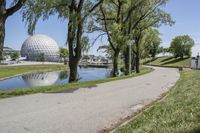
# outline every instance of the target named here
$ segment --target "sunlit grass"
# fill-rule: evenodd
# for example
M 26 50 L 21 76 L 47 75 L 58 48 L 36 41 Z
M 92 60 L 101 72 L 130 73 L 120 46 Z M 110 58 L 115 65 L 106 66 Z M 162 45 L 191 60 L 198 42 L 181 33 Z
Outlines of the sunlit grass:
M 67 66 L 63 65 L 47 65 L 43 64 L 45 65 L 34 65 L 18 66 L 0 66 L 0 79 L 3 79 L 9 77 L 23 74 L 33 72 L 40 72 L 47 71 L 62 70 L 66 70 L 67 68 Z
M 181 72 L 181 77 L 180 79 L 174 87 L 168 92 L 166 97 L 164 99 L 157 103 L 152 105 L 152 106 L 136 116 L 136 118 L 124 126 L 120 128 L 115 132 L 118 133 L 199 133 L 200 131 L 200 71 L 183 71 L 185 72 Z
M 179 67 L 183 66 L 184 67 L 190 67 L 191 63 L 191 58 L 186 57 L 182 59 L 180 58 L 176 58 L 169 56 L 165 56 L 163 57 L 159 57 L 152 60 L 148 59 L 150 60 L 147 60 L 145 64 L 151 65 L 166 66 Z

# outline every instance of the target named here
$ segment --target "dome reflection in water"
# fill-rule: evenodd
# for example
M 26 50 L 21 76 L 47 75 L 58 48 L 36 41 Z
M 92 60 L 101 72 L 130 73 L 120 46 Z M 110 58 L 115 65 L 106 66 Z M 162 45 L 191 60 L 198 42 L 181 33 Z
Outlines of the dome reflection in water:
M 47 86 L 55 84 L 56 82 L 59 78 L 60 72 L 43 72 L 39 73 L 35 73 L 24 75 L 23 74 L 22 78 L 29 87 L 43 86 Z
M 0 90 L 10 90 L 20 88 L 29 88 L 39 86 L 48 86 L 56 84 L 66 84 L 68 83 L 68 79 L 69 71 L 56 71 L 52 72 L 43 72 L 28 74 L 21 76 L 19 76 L 15 77 L 0 81 Z M 79 68 L 78 71 L 78 82 L 81 82 L 95 80 L 104 79 L 110 77 L 111 77 L 111 70 L 106 68 L 94 68 L 89 67 L 85 68 Z

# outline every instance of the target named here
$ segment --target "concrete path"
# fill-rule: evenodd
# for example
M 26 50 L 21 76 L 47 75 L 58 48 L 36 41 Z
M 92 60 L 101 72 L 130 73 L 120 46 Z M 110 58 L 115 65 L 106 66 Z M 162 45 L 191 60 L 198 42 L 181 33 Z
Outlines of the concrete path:
M 100 131 L 105 128 L 108 128 L 120 121 L 121 119 L 125 118 L 133 113 L 145 105 L 151 102 L 156 99 L 177 81 L 179 77 L 179 73 L 176 69 L 166 68 L 156 68 L 155 66 L 155 71 L 145 75 L 134 78 L 123 80 L 116 81 L 100 84 L 96 86 L 87 88 L 83 88 L 72 91 L 68 91 L 60 93 L 41 94 L 37 94 L 5 99 L 0 100 L 0 132 L 3 133 L 95 133 Z

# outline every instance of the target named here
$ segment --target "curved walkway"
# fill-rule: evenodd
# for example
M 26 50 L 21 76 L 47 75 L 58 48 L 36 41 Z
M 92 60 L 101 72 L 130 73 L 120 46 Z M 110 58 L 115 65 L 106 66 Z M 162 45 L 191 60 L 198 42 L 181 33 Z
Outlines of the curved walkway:
M 9 133 L 13 132 L 18 133 L 93 133 L 101 131 L 103 129 L 108 128 L 130 115 L 145 105 L 157 99 L 160 95 L 168 90 L 167 88 L 172 87 L 179 78 L 179 72 L 175 69 L 167 68 L 163 68 L 153 67 L 156 69 L 154 71 L 148 74 L 141 76 L 133 78 L 105 83 L 92 87 L 87 88 L 83 88 L 72 91 L 68 91 L 60 93 L 37 94 L 24 96 L 5 99 L 0 100 L 0 132 L 5 133 Z

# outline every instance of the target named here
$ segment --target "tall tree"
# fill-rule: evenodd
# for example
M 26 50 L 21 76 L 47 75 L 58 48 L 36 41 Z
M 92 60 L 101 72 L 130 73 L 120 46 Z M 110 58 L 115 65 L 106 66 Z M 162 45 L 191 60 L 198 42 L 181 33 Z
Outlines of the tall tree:
M 159 46 L 161 42 L 161 40 L 159 36 L 160 34 L 158 30 L 151 28 L 148 29 L 144 31 L 144 35 L 142 39 L 141 46 L 142 44 L 141 49 L 141 58 L 144 58 L 142 59 L 149 57 L 155 58 L 156 55 L 159 51 Z
M 183 36 L 178 36 L 173 39 L 171 43 L 170 49 L 172 53 L 173 53 L 176 58 L 179 57 L 184 58 L 182 57 L 186 56 L 190 57 L 191 55 L 191 50 L 194 45 L 194 41 L 190 36 L 186 35 L 181 35 Z
M 124 34 L 127 28 L 126 25 L 127 21 L 133 12 L 139 8 L 140 4 L 144 2 L 141 0 L 106 0 L 101 6 L 100 11 L 101 13 L 97 20 L 102 27 L 103 31 L 106 32 L 108 39 L 109 44 L 110 44 L 113 51 L 113 76 L 117 76 L 118 74 L 118 61 L 119 55 L 122 50 L 126 44 L 128 38 L 127 34 Z
M 155 27 L 156 28 L 160 26 L 161 24 L 172 25 L 174 22 L 171 18 L 169 14 L 162 10 L 160 7 L 166 4 L 168 0 L 154 0 L 148 1 L 150 0 L 144 0 L 143 3 L 138 10 L 135 11 L 134 14 L 132 14 L 129 20 L 128 27 L 128 32 L 130 39 L 135 41 L 135 52 L 134 50 L 135 58 L 136 72 L 139 73 L 140 71 L 140 49 L 142 41 L 142 39 L 144 36 L 144 31 L 151 27 Z
M 84 45 L 82 41 L 83 40 L 84 26 L 87 21 L 87 19 L 92 13 L 103 1 L 104 0 L 78 0 L 80 1 L 74 0 L 37 0 L 35 1 L 30 1 L 30 2 L 25 9 L 24 14 L 25 15 L 23 15 L 25 19 L 29 24 L 29 33 L 31 33 L 32 34 L 35 28 L 35 26 L 39 18 L 43 16 L 44 19 L 49 19 L 47 18 L 51 15 L 58 14 L 59 17 L 63 19 L 63 18 L 68 20 L 68 30 L 67 41 L 69 52 L 69 63 L 70 73 L 69 82 L 77 81 L 77 67 L 80 59 L 83 46 Z M 31 8 L 32 10 L 29 9 Z
M 26 1 L 27 0 L 13 0 L 12 5 L 11 3 L 11 7 L 6 9 L 6 7 L 7 1 L 5 0 L 1 0 L 0 3 L 0 56 L 2 56 L 3 52 L 4 43 L 5 37 L 5 24 L 8 17 L 13 15 L 16 12 L 23 6 Z

